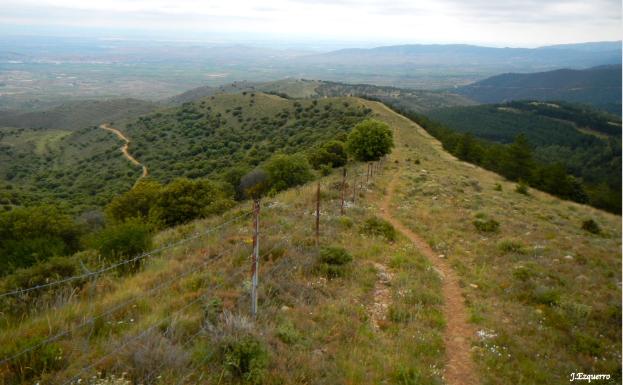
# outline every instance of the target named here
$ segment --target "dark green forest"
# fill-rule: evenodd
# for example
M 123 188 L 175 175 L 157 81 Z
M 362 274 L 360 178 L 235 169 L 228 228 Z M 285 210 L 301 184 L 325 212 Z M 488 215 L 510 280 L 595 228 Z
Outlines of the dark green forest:
M 460 159 L 473 163 L 498 173 L 509 179 L 524 183 L 562 198 L 588 204 L 617 214 L 621 214 L 621 135 L 603 138 L 579 131 L 573 123 L 539 115 L 534 112 L 524 112 L 507 104 L 449 108 L 435 111 L 426 116 L 389 104 L 398 112 L 415 121 L 442 142 L 445 149 Z M 590 118 L 581 116 L 572 117 L 575 122 Z

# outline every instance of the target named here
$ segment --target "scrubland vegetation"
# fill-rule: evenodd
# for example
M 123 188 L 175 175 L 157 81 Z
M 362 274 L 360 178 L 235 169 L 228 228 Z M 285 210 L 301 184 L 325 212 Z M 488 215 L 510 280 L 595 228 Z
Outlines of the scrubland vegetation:
M 388 222 L 379 217 L 379 205 L 392 179 L 398 183 L 388 213 L 425 239 L 457 272 L 475 334 L 466 336 L 483 384 L 567 384 L 570 372 L 609 373 L 613 384 L 621 382 L 621 288 L 616 272 L 621 270 L 620 217 L 578 203 L 564 201 L 535 189 L 534 166 L 528 146 L 520 139 L 508 146 L 507 179 L 455 158 L 425 130 L 379 103 L 353 98 L 294 100 L 261 94 L 242 94 L 210 97 L 119 124 L 132 139 L 130 152 L 149 167 L 150 175 L 125 192 L 98 199 L 101 209 L 74 217 L 69 210 L 50 207 L 15 208 L 0 215 L 0 249 L 3 275 L 0 280 L 0 376 L 4 384 L 47 383 L 140 384 L 294 384 L 303 383 L 326 384 L 443 384 L 446 364 L 443 274 Z M 260 291 L 258 319 L 249 318 L 250 260 L 253 227 L 248 198 L 260 199 Z M 358 162 L 377 161 L 393 149 L 381 172 L 366 183 L 366 165 Z M 321 185 L 320 236 L 317 245 L 314 230 L 317 182 Z M 335 167 L 347 167 L 346 186 Z M 343 216 L 339 211 L 342 193 L 348 198 Z M 462 155 L 460 143 L 448 150 Z M 39 285 L 45 287 L 27 291 L 18 290 Z M 353 189 L 354 175 L 361 186 Z
M 442 145 L 421 128 L 388 112 L 381 117 L 394 127 L 398 145 L 392 156 L 391 169 L 377 183 L 381 186 L 392 178 L 400 178 L 392 207 L 399 219 L 413 230 L 424 237 L 441 258 L 446 258 L 459 274 L 472 322 L 477 331 L 472 340 L 474 356 L 485 384 L 568 384 L 570 372 L 610 373 L 611 379 L 602 383 L 620 383 L 621 359 L 621 291 L 618 273 L 621 269 L 621 218 L 587 206 L 561 200 L 532 188 L 527 196 L 515 192 L 515 184 L 495 174 L 460 161 L 442 150 Z M 416 158 L 421 162 L 406 161 Z

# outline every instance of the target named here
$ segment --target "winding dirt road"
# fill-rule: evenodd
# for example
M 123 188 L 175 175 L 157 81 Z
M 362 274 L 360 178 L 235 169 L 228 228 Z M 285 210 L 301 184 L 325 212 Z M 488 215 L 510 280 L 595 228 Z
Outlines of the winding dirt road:
M 129 146 L 130 140 L 119 130 L 105 123 L 100 125 L 100 129 L 101 128 L 108 131 L 113 133 L 120 139 L 125 142 L 123 146 L 120 149 L 126 159 L 127 159 L 132 163 L 138 166 L 142 167 L 142 175 L 138 178 L 136 182 L 145 177 L 149 174 L 147 167 L 141 163 L 129 153 Z
M 399 179 L 399 174 L 395 174 L 392 179 L 380 207 L 380 215 L 389 222 L 399 231 L 411 240 L 421 253 L 427 257 L 435 268 L 442 274 L 442 288 L 444 300 L 443 311 L 447 323 L 444 338 L 447 360 L 444 377 L 447 385 L 476 385 L 480 383 L 471 357 L 470 339 L 474 334 L 474 330 L 468 323 L 468 317 L 457 275 L 444 259 L 440 258 L 423 239 L 391 215 L 390 206 L 391 199 L 394 193 L 396 184 Z

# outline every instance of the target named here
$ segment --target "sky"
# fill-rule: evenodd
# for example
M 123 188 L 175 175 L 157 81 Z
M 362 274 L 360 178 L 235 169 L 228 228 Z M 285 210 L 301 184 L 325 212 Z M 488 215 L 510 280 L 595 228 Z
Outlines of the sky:
M 495 46 L 533 47 L 551 44 L 614 40 L 621 40 L 621 0 L 411 0 L 260 0 L 107 0 L 0 0 L 0 34 L 43 34 L 129 38 L 138 37 L 176 40 L 229 41 L 286 41 L 312 42 L 316 41 L 341 42 L 346 45 L 375 45 L 395 43 L 468 43 Z

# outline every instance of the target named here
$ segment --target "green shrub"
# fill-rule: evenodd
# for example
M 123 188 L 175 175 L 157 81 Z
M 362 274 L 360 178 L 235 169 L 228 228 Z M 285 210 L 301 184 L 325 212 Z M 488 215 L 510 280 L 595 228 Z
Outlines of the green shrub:
M 385 155 L 389 153 L 394 146 L 393 138 L 393 134 L 390 127 L 386 123 L 371 119 L 366 119 L 354 127 L 348 137 L 347 144 L 347 148 L 356 160 L 363 161 L 376 161 Z
M 27 267 L 55 256 L 61 256 L 70 254 L 78 250 L 79 244 L 80 230 L 71 217 L 52 206 L 36 206 L 38 207 L 18 208 L 0 214 L 0 276 L 9 273 L 17 268 Z
M 163 187 L 154 206 L 150 214 L 154 221 L 162 224 L 166 226 L 172 226 L 200 218 L 215 214 L 219 214 L 232 207 L 234 203 L 231 195 L 227 193 L 223 186 L 208 180 L 192 180 L 185 178 L 180 178 Z
M 321 263 L 327 263 L 333 265 L 344 265 L 352 261 L 352 256 L 344 248 L 336 247 L 322 247 L 320 253 L 320 259 L 319 259 Z
M 520 242 L 516 240 L 509 239 L 505 239 L 501 241 L 500 241 L 497 246 L 499 250 L 505 253 L 516 253 L 521 254 L 525 253 L 524 245 Z
M 323 247 L 320 251 L 320 255 L 318 261 L 318 269 L 321 274 L 325 275 L 329 278 L 333 278 L 343 276 L 346 270 L 345 269 L 346 265 L 352 261 L 352 257 L 345 249 L 338 247 Z
M 521 181 L 516 185 L 515 192 L 525 195 L 529 195 L 528 187 L 526 183 L 522 181 Z
M 154 206 L 161 192 L 163 186 L 157 182 L 150 180 L 141 180 L 130 190 L 113 198 L 107 206 L 105 211 L 108 218 L 115 222 L 123 222 L 131 218 L 141 218 L 145 220 L 148 218 L 151 210 Z
M 301 337 L 299 333 L 294 326 L 293 322 L 287 321 L 279 324 L 276 333 L 278 338 L 283 342 L 287 344 L 293 344 L 299 341 Z
M 501 184 L 500 183 L 496 183 L 494 187 L 494 191 L 502 191 L 503 189 Z
M 363 234 L 382 237 L 391 242 L 395 241 L 397 237 L 397 233 L 395 229 L 392 224 L 382 219 L 375 217 L 373 217 L 366 220 L 362 226 L 361 231 Z
M 314 169 L 321 169 L 322 166 L 335 167 L 341 167 L 345 165 L 347 161 L 347 155 L 344 142 L 336 140 L 331 140 L 311 151 L 308 157 L 310 163 Z
M 532 299 L 535 303 L 547 305 L 552 306 L 558 304 L 560 300 L 560 293 L 556 289 L 548 287 L 542 286 L 538 286 L 533 289 L 532 295 Z
M 601 231 L 601 229 L 597 222 L 592 219 L 589 219 L 584 221 L 583 220 L 581 228 L 584 230 L 594 234 L 599 234 Z
M 319 166 L 320 174 L 323 176 L 327 176 L 331 174 L 332 170 L 332 166 L 329 164 L 327 165 L 323 165 Z
M 354 222 L 350 217 L 344 216 L 340 216 L 338 220 L 341 227 L 348 228 L 348 229 L 353 227 L 354 223 Z
M 477 219 L 473 221 L 473 224 L 478 231 L 487 233 L 492 232 L 497 232 L 499 228 L 499 223 L 493 219 Z
M 109 260 L 119 260 L 126 257 L 132 257 L 146 251 L 151 247 L 152 229 L 150 225 L 144 223 L 137 219 L 132 219 L 123 223 L 109 226 L 94 236 L 90 242 L 90 245 L 99 251 L 102 257 Z
M 231 337 L 224 340 L 219 347 L 220 354 L 223 361 L 224 367 L 231 376 L 239 379 L 246 383 L 253 384 L 262 384 L 268 364 L 268 351 L 261 341 L 250 335 L 246 335 L 237 338 Z
M 21 288 L 35 286 L 62 279 L 63 278 L 75 275 L 80 272 L 80 266 L 79 262 L 76 258 L 68 257 L 53 257 L 47 261 L 33 265 L 32 267 L 19 269 L 12 274 L 6 277 L 4 284 L 7 289 L 12 288 Z
M 269 183 L 273 191 L 280 191 L 292 187 L 303 184 L 311 180 L 313 177 L 309 164 L 306 158 L 299 154 L 290 155 L 282 154 L 278 154 L 270 158 L 262 168 L 267 172 L 269 179 Z

